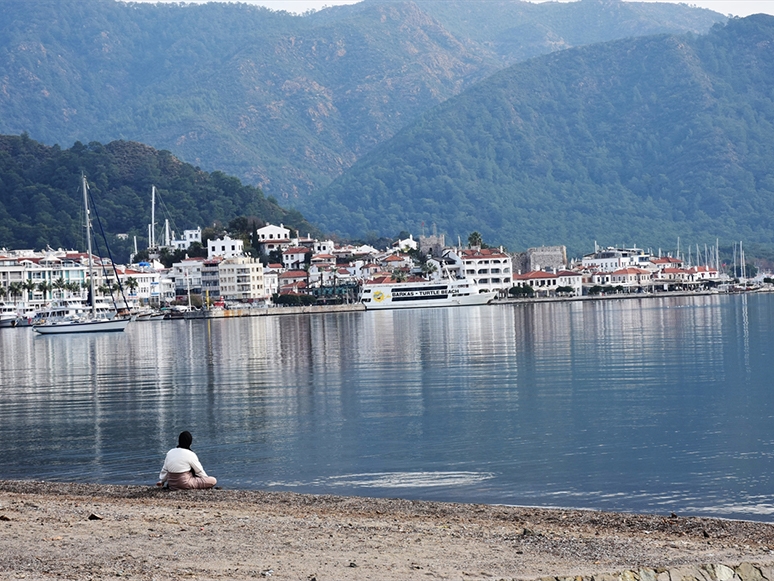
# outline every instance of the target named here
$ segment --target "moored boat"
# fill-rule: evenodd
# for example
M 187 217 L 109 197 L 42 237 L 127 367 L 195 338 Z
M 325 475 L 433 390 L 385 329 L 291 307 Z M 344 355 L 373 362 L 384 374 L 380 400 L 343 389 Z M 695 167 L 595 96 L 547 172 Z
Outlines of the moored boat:
M 467 279 L 451 279 L 422 280 L 403 282 L 388 282 L 384 279 L 365 284 L 361 292 L 361 301 L 367 310 L 464 306 L 485 305 L 495 298 L 497 292 L 478 292 L 475 286 Z
M 156 321 L 163 320 L 167 318 L 167 314 L 159 310 L 151 309 L 142 309 L 135 312 L 133 316 L 135 321 Z
M 16 312 L 7 313 L 9 312 L 0 312 L 0 328 L 5 328 L 12 327 L 16 326 L 17 316 Z
M 52 334 L 124 331 L 131 319 L 127 317 L 116 316 L 115 310 L 109 313 L 98 313 L 97 302 L 95 298 L 95 292 L 93 258 L 91 240 L 91 224 L 89 212 L 88 195 L 86 177 L 82 176 L 83 199 L 86 218 L 86 237 L 88 241 L 88 257 L 91 306 L 88 312 L 79 312 L 79 307 L 73 306 L 74 310 L 52 311 L 42 314 L 33 325 L 33 330 L 41 334 Z
M 79 320 L 79 319 L 49 322 L 45 324 L 33 325 L 33 329 L 40 334 L 88 333 L 89 332 L 109 332 L 124 331 L 131 319 L 121 318 L 115 318 L 113 319 L 91 319 Z
M 7 328 L 21 326 L 27 326 L 31 315 L 23 303 L 17 303 L 15 306 L 4 302 L 0 302 L 0 328 Z

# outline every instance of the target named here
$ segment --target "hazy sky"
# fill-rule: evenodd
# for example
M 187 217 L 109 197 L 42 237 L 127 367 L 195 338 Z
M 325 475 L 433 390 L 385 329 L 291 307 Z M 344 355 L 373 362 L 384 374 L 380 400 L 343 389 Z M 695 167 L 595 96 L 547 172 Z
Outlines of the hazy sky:
M 726 15 L 745 16 L 756 13 L 765 13 L 774 15 L 774 0 L 692 0 L 683 3 L 693 6 L 707 8 Z M 248 3 L 262 5 L 273 9 L 301 13 L 311 9 L 317 10 L 327 6 L 355 3 L 360 0 L 239 0 Z M 188 1 L 203 2 L 209 0 L 186 0 Z M 640 1 L 666 1 L 664 0 L 636 0 Z M 487 0 L 470 0 L 474 2 L 481 2 Z M 155 2 L 160 0 L 140 0 Z M 665 0 L 676 3 L 676 0 Z M 419 5 L 422 0 L 416 0 Z

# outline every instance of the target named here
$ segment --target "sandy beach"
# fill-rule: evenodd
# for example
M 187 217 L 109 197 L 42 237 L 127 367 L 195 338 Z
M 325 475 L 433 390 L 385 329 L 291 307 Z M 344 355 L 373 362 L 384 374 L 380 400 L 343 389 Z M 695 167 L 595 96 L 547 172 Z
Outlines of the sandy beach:
M 770 524 L 668 515 L 642 515 L 315 495 L 240 490 L 166 491 L 154 487 L 0 481 L 0 579 L 100 579 L 120 577 L 131 579 L 290 579 L 312 581 L 371 579 L 531 579 L 582 576 L 600 581 L 649 567 L 655 581 L 681 581 L 693 576 L 666 571 L 700 565 L 756 563 L 759 567 L 746 577 L 772 579 L 766 572 L 774 565 L 774 527 Z M 651 574 L 641 571 L 643 581 Z

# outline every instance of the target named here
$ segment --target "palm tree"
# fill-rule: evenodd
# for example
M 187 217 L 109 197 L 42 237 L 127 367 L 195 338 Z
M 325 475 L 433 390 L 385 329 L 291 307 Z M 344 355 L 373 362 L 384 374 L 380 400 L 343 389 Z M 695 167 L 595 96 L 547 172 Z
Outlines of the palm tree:
M 33 297 L 32 294 L 36 289 L 38 285 L 31 279 L 28 279 L 22 283 L 21 283 L 24 290 L 28 291 L 28 300 L 32 300 Z
M 8 292 L 5 286 L 0 286 L 0 298 L 5 298 L 8 293 Z
M 391 274 L 391 278 L 396 282 L 405 282 L 407 278 L 406 273 L 400 270 L 396 270 Z
M 128 277 L 125 282 L 126 287 L 130 290 L 130 295 L 135 295 L 135 290 L 138 288 L 139 284 L 137 280 L 133 277 Z
M 424 274 L 427 275 L 434 273 L 438 270 L 435 264 L 430 262 L 426 262 L 422 264 L 421 269 Z
M 63 291 L 67 288 L 67 284 L 61 276 L 53 282 L 52 287 L 57 290 L 60 294 L 60 298 L 64 298 L 64 293 Z
M 8 291 L 13 299 L 14 296 L 18 300 L 24 290 L 23 283 L 19 282 L 11 282 L 8 287 Z
M 472 248 L 476 247 L 480 248 L 483 244 L 483 239 L 480 233 L 474 231 L 469 235 L 468 240 L 469 247 Z
M 82 289 L 81 284 L 75 281 L 69 281 L 66 286 L 66 289 L 72 294 L 76 294 L 80 293 L 81 287 Z
M 37 290 L 43 294 L 43 298 L 45 299 L 46 298 L 46 294 L 52 290 L 53 290 L 54 286 L 46 281 L 41 281 L 41 282 L 37 284 Z

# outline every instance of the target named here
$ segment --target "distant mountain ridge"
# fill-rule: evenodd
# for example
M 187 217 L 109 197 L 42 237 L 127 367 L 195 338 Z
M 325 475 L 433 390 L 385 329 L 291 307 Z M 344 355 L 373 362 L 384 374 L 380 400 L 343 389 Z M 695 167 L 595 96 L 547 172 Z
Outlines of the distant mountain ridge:
M 488 240 L 516 249 L 545 244 L 566 244 L 575 254 L 591 248 L 595 239 L 604 245 L 639 244 L 673 249 L 678 235 L 686 244 L 738 240 L 774 247 L 774 28 L 774 17 L 758 15 L 715 26 L 707 36 L 664 35 L 616 41 L 554 53 L 512 66 L 441 105 L 358 162 L 352 169 L 299 207 L 314 214 L 320 226 L 346 235 L 356 232 L 419 231 L 421 223 L 432 224 L 455 239 L 477 229 Z
M 568 48 L 625 38 L 663 33 L 705 33 L 713 24 L 726 20 L 720 15 L 705 9 L 686 10 L 688 6 L 662 2 L 622 2 L 618 0 L 580 0 L 572 2 L 514 2 L 506 0 L 489 0 L 485 2 L 471 2 L 464 0 L 419 0 L 418 4 L 453 34 L 480 43 L 492 51 L 506 64 L 521 62 L 533 57 Z
M 180 158 L 210 170 L 218 169 L 256 185 L 283 200 L 300 200 L 331 181 L 377 145 L 386 141 L 420 114 L 512 62 L 568 46 L 654 32 L 687 31 L 701 32 L 725 17 L 709 11 L 670 4 L 635 3 L 606 0 L 537 4 L 500 0 L 485 2 L 455 0 L 410 2 L 374 0 L 299 17 L 241 4 L 192 5 L 121 3 L 110 0 L 4 0 L 0 32 L 0 133 L 27 133 L 36 140 L 65 147 L 74 142 L 133 140 L 171 151 Z

